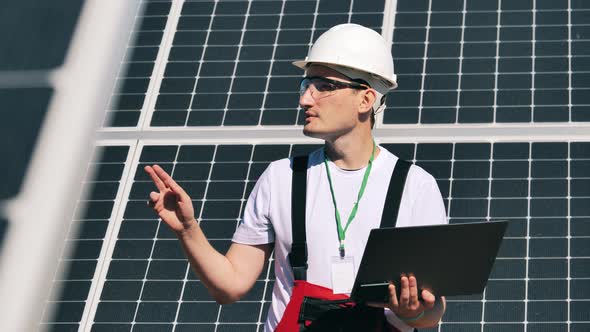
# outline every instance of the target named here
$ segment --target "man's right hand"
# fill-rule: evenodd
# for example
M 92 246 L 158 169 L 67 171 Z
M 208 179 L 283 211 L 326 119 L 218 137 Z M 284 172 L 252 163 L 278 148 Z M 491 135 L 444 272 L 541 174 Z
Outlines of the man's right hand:
M 149 196 L 148 205 L 151 206 L 158 215 L 174 232 L 179 233 L 187 229 L 196 222 L 194 216 L 194 210 L 190 196 L 173 180 L 171 176 L 158 165 L 144 167 L 145 172 L 148 174 L 156 186 L 159 192 L 152 191 Z
M 221 254 L 209 243 L 201 229 L 196 224 L 192 202 L 188 194 L 158 165 L 154 165 L 143 168 L 157 187 L 158 192 L 151 192 L 149 196 L 149 204 L 163 221 L 177 234 L 183 249 L 194 271 L 218 303 L 227 304 L 235 302 L 250 290 L 262 272 L 265 263 L 270 256 L 272 249 L 272 244 L 249 245 L 236 243 L 232 243 L 226 255 Z

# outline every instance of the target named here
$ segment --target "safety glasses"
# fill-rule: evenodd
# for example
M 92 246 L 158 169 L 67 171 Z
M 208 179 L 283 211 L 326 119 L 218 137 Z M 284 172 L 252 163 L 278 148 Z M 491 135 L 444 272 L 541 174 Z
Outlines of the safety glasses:
M 354 80 L 351 82 L 344 82 L 330 79 L 323 77 L 305 77 L 300 81 L 299 92 L 301 97 L 309 88 L 312 96 L 316 100 L 321 99 L 335 94 L 337 90 L 348 88 L 359 90 L 369 89 L 370 87 L 364 80 Z

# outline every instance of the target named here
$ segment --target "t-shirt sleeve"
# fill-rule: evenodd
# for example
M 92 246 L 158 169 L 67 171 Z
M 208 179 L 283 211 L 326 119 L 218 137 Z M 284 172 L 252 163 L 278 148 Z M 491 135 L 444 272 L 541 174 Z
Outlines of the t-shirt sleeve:
M 250 195 L 247 201 L 243 217 L 240 222 L 238 227 L 234 234 L 232 241 L 237 243 L 253 245 L 262 244 L 273 243 L 275 238 L 274 230 L 270 218 L 271 194 L 271 177 L 273 164 L 271 163 L 259 178 Z
M 425 225 L 448 224 L 448 221 L 445 207 L 441 193 L 437 183 L 433 176 L 427 173 L 420 186 L 419 194 L 416 196 L 412 206 L 412 220 L 414 226 Z

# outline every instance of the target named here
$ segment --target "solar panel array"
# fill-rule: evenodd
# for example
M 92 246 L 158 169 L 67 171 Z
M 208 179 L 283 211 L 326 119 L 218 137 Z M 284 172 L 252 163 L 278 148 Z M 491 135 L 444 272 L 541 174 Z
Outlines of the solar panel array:
M 291 65 L 292 61 L 304 58 L 311 43 L 324 31 L 336 24 L 350 22 L 363 24 L 380 31 L 383 17 L 383 2 L 374 0 L 368 1 L 330 1 L 290 0 L 286 1 L 186 1 L 183 6 L 173 38 L 150 123 L 151 127 L 180 126 L 290 125 L 302 124 L 297 110 L 298 82 L 301 77 L 301 71 Z
M 148 13 L 135 19 L 140 42 L 128 48 L 128 70 L 120 73 L 120 87 L 108 111 L 113 119 L 102 136 L 106 154 L 89 165 L 100 169 L 97 179 L 84 181 L 90 189 L 90 210 L 75 220 L 84 223 L 81 235 L 71 235 L 68 242 L 77 247 L 66 277 L 55 282 L 66 285 L 56 317 L 45 317 L 45 324 L 54 330 L 119 331 L 262 331 L 274 280 L 272 258 L 251 291 L 242 301 L 231 305 L 217 305 L 190 269 L 174 235 L 157 220 L 145 202 L 153 186 L 141 169 L 147 164 L 160 163 L 189 192 L 204 231 L 217 249 L 226 251 L 253 184 L 271 161 L 319 148 L 317 144 L 279 143 L 299 132 L 297 81 L 303 74 L 289 63 L 304 57 L 310 44 L 331 25 L 347 22 L 361 23 L 381 32 L 387 6 L 381 1 L 239 1 L 186 1 L 150 1 Z M 399 156 L 420 165 L 434 175 L 443 194 L 451 223 L 499 219 L 510 219 L 510 225 L 484 295 L 448 298 L 448 309 L 441 326 L 427 331 L 583 331 L 590 328 L 590 137 L 541 140 L 535 137 L 471 137 L 469 144 L 453 137 L 466 123 L 551 122 L 555 125 L 588 121 L 587 82 L 589 52 L 587 26 L 588 5 L 579 0 L 561 1 L 399 1 L 396 8 L 393 50 L 400 88 L 390 95 L 380 132 L 393 133 L 398 126 L 424 129 L 423 124 L 458 124 L 436 143 L 389 136 L 378 141 Z M 196 128 L 229 127 L 228 132 L 212 131 L 209 138 L 191 138 L 180 127 Z M 278 135 L 261 139 L 246 135 L 238 125 Z M 120 140 L 115 127 L 142 127 L 141 131 L 118 129 L 131 139 Z M 293 131 L 273 132 L 273 125 L 293 125 Z M 151 133 L 166 132 L 148 140 Z
M 590 121 L 589 104 L 590 73 L 590 30 L 589 25 L 590 5 L 585 1 L 578 0 L 566 1 L 536 0 L 500 1 L 466 0 L 438 1 L 419 0 L 415 1 L 398 1 L 392 50 L 395 58 L 400 88 L 391 94 L 390 111 L 385 113 L 384 124 L 420 124 L 586 122 Z
M 526 331 L 545 330 L 583 330 L 588 327 L 590 243 L 590 212 L 588 208 L 590 172 L 590 142 L 535 142 L 383 144 L 386 148 L 426 169 L 435 176 L 445 200 L 451 223 L 508 218 L 510 225 L 485 293 L 481 296 L 449 298 L 447 312 L 441 325 L 443 331 L 502 330 Z M 123 198 L 122 217 L 116 219 L 118 234 L 113 239 L 111 254 L 101 263 L 105 269 L 93 325 L 95 331 L 150 329 L 186 331 L 191 330 L 256 331 L 264 319 L 274 278 L 272 262 L 267 266 L 251 292 L 238 304 L 220 306 L 216 304 L 190 270 L 175 236 L 155 218 L 144 202 L 153 185 L 142 170 L 145 165 L 157 163 L 167 169 L 192 197 L 196 215 L 201 218 L 204 231 L 218 250 L 227 251 L 247 197 L 255 182 L 270 161 L 316 149 L 318 145 L 217 145 L 188 144 L 184 145 L 145 145 L 130 164 L 134 170 L 122 185 L 129 188 L 127 198 Z M 75 270 L 82 271 L 95 261 L 95 254 L 75 259 L 87 259 Z M 89 242 L 99 242 L 103 231 L 87 234 Z M 70 284 L 71 289 L 81 289 L 81 280 Z M 123 164 L 104 164 L 121 170 Z M 64 319 L 76 318 L 70 309 Z M 119 171 L 108 178 L 117 181 Z M 89 220 L 94 225 L 100 220 Z M 101 211 L 110 213 L 110 207 Z

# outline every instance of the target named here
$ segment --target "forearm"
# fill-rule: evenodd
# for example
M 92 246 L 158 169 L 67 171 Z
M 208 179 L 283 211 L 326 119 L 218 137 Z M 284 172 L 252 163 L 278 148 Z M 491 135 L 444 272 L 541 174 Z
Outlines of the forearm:
M 217 302 L 224 304 L 235 302 L 252 286 L 245 283 L 245 278 L 240 278 L 233 264 L 227 257 L 216 250 L 207 239 L 199 225 L 194 221 L 191 226 L 182 231 L 177 233 L 178 237 L 193 270 L 206 287 Z

